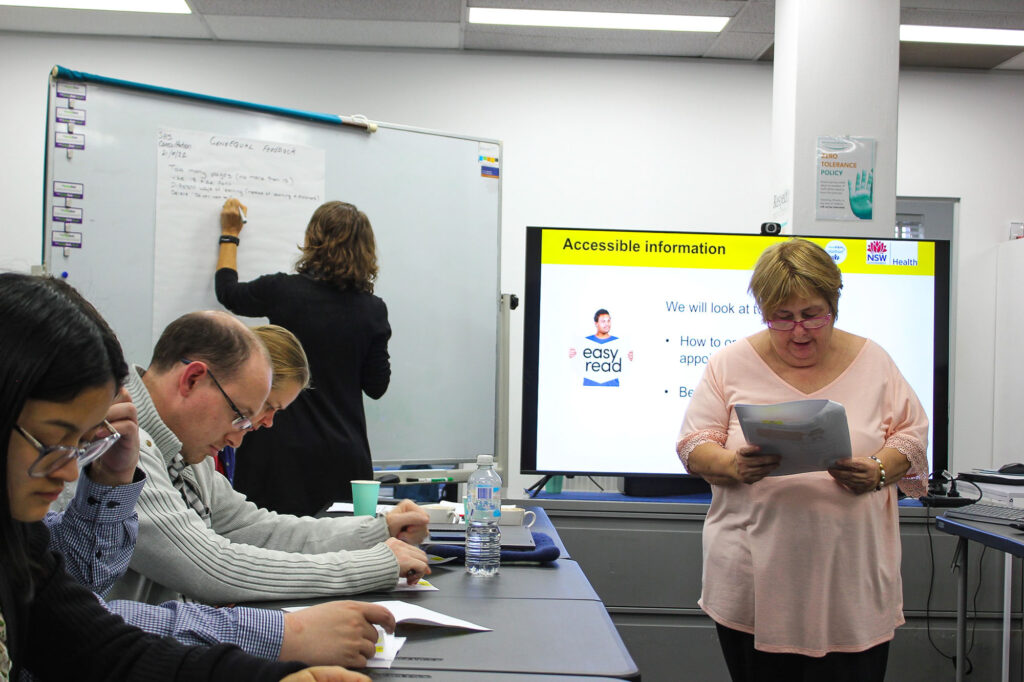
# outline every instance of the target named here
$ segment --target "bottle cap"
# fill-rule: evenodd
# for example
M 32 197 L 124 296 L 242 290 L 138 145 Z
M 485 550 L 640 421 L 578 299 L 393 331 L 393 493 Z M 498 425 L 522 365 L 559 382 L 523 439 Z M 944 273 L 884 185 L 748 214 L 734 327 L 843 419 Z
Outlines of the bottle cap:
M 493 465 L 493 456 L 488 454 L 483 454 L 479 455 L 478 454 L 477 463 L 478 466 L 487 465 Z

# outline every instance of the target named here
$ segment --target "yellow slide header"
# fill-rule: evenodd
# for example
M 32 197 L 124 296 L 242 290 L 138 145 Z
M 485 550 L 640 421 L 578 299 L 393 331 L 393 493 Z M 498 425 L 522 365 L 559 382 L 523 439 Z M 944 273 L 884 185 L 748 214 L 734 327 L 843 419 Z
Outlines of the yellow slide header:
M 633 267 L 666 267 L 671 268 L 752 270 L 761 252 L 770 245 L 791 238 L 727 234 L 589 230 L 545 228 L 542 233 L 541 264 L 602 265 Z M 854 238 L 806 238 L 826 249 L 844 273 L 899 274 L 932 276 L 935 272 L 935 250 L 932 242 Z

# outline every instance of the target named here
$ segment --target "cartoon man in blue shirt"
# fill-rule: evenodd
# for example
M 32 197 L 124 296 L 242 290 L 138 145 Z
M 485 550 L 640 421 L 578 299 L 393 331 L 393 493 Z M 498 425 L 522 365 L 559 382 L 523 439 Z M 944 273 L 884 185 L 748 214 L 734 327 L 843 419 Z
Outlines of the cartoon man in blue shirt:
M 601 308 L 594 313 L 595 334 L 587 337 L 581 354 L 583 361 L 583 386 L 619 387 L 623 368 L 623 356 L 631 362 L 633 358 L 633 350 L 622 352 L 621 339 L 611 334 L 611 317 L 608 310 Z M 578 353 L 577 348 L 569 348 L 569 358 L 575 358 Z

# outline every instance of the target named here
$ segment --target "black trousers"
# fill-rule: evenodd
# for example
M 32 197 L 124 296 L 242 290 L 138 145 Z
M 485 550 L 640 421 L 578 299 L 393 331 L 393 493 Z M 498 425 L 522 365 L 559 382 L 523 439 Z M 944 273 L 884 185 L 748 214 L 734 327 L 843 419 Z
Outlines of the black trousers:
M 889 648 L 889 641 L 864 651 L 855 653 L 833 652 L 819 658 L 795 654 L 767 653 L 754 649 L 754 636 L 716 624 L 720 645 L 733 682 L 884 682 Z

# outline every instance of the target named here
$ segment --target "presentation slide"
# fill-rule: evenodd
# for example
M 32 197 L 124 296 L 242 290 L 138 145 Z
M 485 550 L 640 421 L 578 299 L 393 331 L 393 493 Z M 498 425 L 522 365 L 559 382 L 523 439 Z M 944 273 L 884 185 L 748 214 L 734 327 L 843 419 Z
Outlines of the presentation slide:
M 759 309 L 747 291 L 754 262 L 766 246 L 786 238 L 744 235 L 598 231 L 532 228 L 528 257 L 527 306 L 535 305 L 537 310 L 527 310 L 527 361 L 524 376 L 524 470 L 616 474 L 685 474 L 673 445 L 689 402 L 711 354 L 764 328 Z M 935 242 L 827 238 L 814 240 L 831 254 L 844 274 L 836 327 L 874 340 L 889 352 L 931 416 L 933 408 L 935 313 Z M 530 469 L 532 437 L 535 427 L 535 469 Z M 536 385 L 536 412 L 528 407 Z

